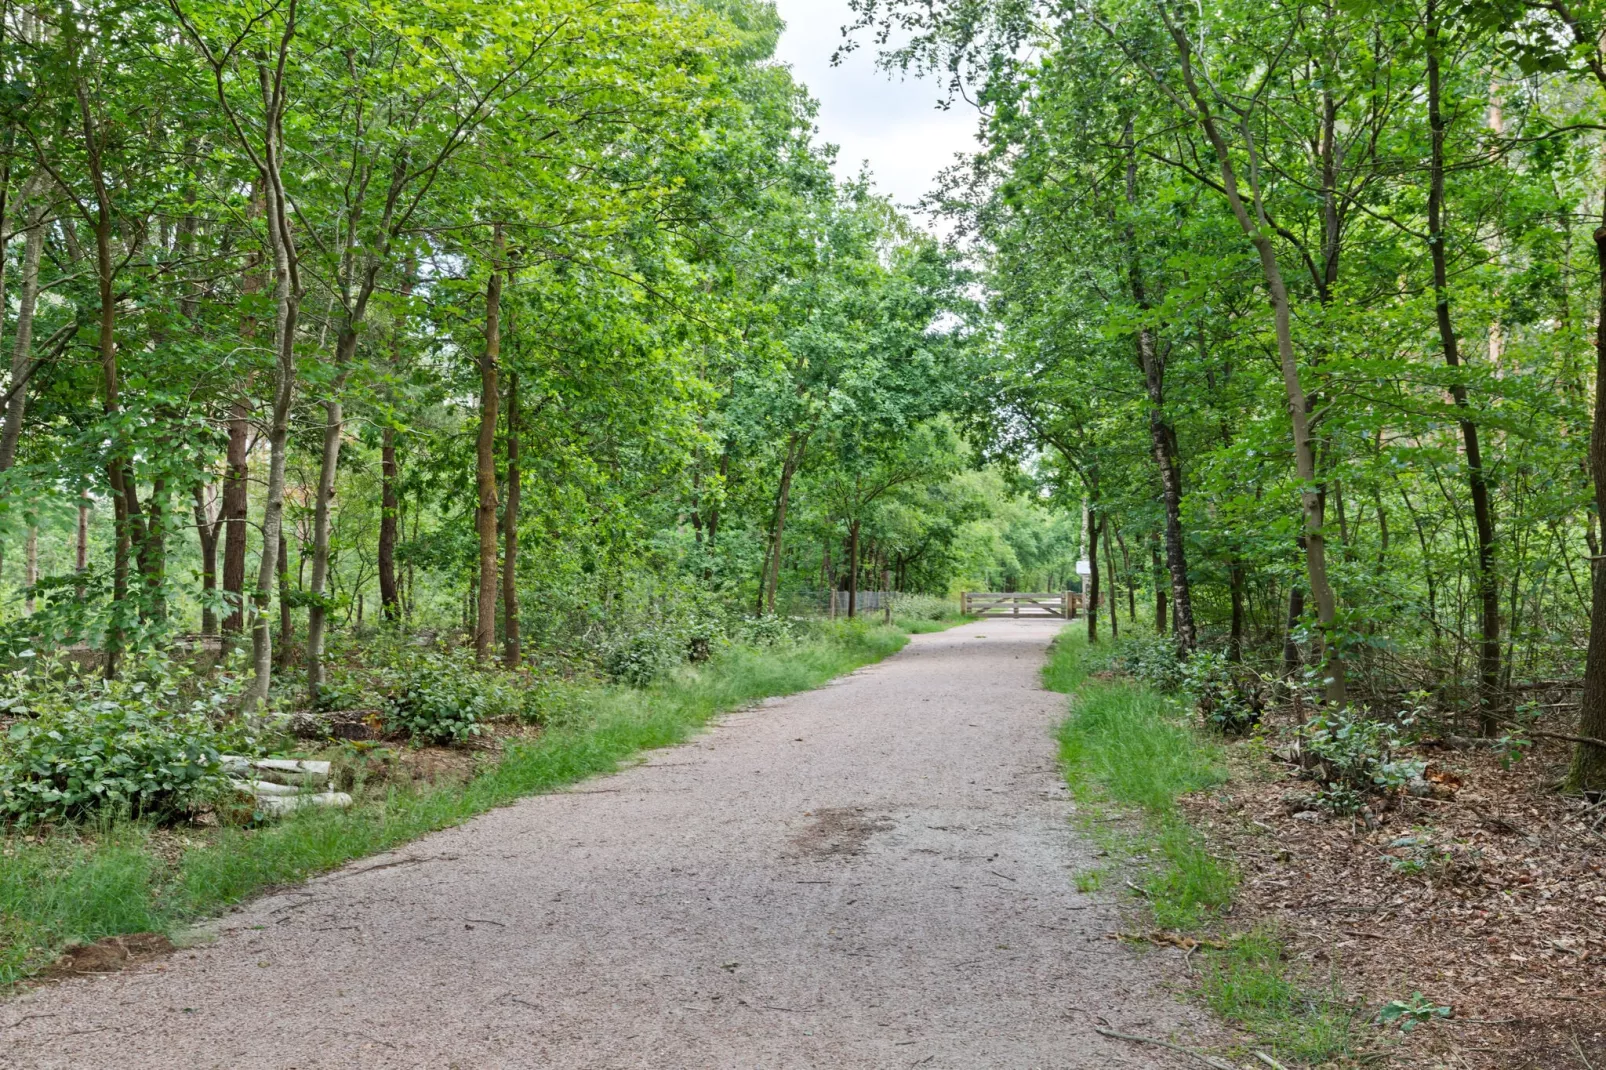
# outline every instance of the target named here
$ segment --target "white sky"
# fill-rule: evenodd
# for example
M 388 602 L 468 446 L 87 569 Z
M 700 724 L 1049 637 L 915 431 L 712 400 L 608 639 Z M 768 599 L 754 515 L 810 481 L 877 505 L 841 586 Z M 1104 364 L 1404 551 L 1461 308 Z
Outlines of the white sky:
M 876 70 L 874 41 L 860 31 L 861 48 L 847 56 L 840 67 L 831 67 L 831 56 L 842 41 L 841 28 L 853 19 L 846 0 L 777 0 L 778 10 L 788 26 L 779 43 L 776 60 L 791 65 L 795 75 L 820 103 L 818 122 L 821 140 L 840 146 L 837 171 L 843 178 L 854 176 L 867 161 L 878 188 L 902 206 L 911 206 L 933 188 L 936 175 L 953 162 L 956 153 L 975 149 L 976 111 L 960 100 L 946 113 L 936 107 L 942 87 L 935 82 L 910 79 Z

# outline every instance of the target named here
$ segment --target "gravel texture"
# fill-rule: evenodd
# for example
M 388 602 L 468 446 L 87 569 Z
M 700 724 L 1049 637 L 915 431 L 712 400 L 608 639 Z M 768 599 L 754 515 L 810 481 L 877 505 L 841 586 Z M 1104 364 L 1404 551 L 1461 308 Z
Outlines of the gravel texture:
M 1098 1036 L 1094 1024 L 1151 1036 L 1186 1035 L 1201 1024 L 1164 986 L 1175 959 L 1161 951 L 1140 956 L 1105 937 L 1120 925 L 1109 899 L 1078 895 L 1071 877 L 1094 862 L 1074 833 L 1051 734 L 1065 703 L 1037 680 L 1055 621 L 992 620 L 914 639 L 903 653 L 820 689 L 730 716 L 704 735 L 619 774 L 520 803 L 252 904 L 222 921 L 218 942 L 112 975 L 61 982 L 0 1006 L 0 1066 L 8 1068 L 561 1068 L 934 1068 L 1097 1070 L 1187 1066 L 1177 1054 Z

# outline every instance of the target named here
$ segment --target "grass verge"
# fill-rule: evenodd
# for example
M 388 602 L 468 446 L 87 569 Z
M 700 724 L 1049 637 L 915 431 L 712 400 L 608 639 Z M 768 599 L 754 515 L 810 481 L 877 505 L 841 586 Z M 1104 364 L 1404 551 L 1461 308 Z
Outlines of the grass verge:
M 690 667 L 647 689 L 608 687 L 575 688 L 547 731 L 530 743 L 511 743 L 497 762 L 464 784 L 418 789 L 393 788 L 365 795 L 349 810 L 303 812 L 273 825 L 175 832 L 132 821 L 0 839 L 0 988 L 12 985 L 47 965 L 65 945 L 132 933 L 173 931 L 271 887 L 289 884 L 463 821 L 527 795 L 554 790 L 615 769 L 639 752 L 680 743 L 718 714 L 765 698 L 805 691 L 898 651 L 908 640 L 907 629 L 843 623 L 808 641 L 776 649 L 732 648 L 700 667 Z
M 1220 931 L 1238 879 L 1232 866 L 1210 854 L 1206 842 L 1177 805 L 1179 797 L 1217 785 L 1227 779 L 1221 743 L 1194 725 L 1168 697 L 1131 680 L 1092 678 L 1097 659 L 1081 636 L 1065 633 L 1055 644 L 1043 672 L 1045 687 L 1071 695 L 1070 715 L 1059 731 L 1060 754 L 1067 781 L 1080 805 L 1084 830 L 1114 858 L 1139 866 L 1137 890 L 1158 929 L 1198 934 Z M 1218 1015 L 1254 1034 L 1275 1055 L 1305 1063 L 1321 1063 L 1353 1055 L 1354 1018 L 1334 992 L 1318 995 L 1308 979 L 1290 968 L 1277 932 L 1261 927 L 1248 932 L 1224 933 L 1224 948 L 1199 951 L 1198 995 Z M 1076 877 L 1079 890 L 1097 890 L 1109 874 L 1095 869 Z

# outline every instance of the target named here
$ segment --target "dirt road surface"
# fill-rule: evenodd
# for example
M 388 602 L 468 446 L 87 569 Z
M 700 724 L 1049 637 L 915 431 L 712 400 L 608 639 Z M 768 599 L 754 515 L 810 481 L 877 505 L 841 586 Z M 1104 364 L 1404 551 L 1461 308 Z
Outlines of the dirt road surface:
M 706 734 L 619 774 L 508 807 L 229 914 L 218 942 L 113 975 L 65 981 L 0 1005 L 0 1067 L 33 1070 L 408 1068 L 611 1070 L 618 1068 L 1113 1070 L 1186 1066 L 1175 1054 L 1099 1036 L 1093 1026 L 1162 1037 L 1200 1024 L 1163 986 L 1176 964 L 1166 952 L 1139 956 L 1105 937 L 1120 926 L 1110 902 L 1077 894 L 1072 877 L 1095 862 L 1075 833 L 1050 734 L 1065 698 L 1040 689 L 1038 673 L 1056 622 L 997 620 L 915 638 L 903 653 L 821 689 L 730 716 Z

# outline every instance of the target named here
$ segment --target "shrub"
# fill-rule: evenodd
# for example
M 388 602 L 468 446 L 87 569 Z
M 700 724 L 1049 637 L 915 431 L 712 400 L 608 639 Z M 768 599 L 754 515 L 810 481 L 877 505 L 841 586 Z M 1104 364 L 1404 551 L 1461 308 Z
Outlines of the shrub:
M 614 681 L 636 687 L 646 686 L 669 672 L 685 660 L 688 646 L 686 638 L 680 629 L 665 625 L 656 625 L 615 639 L 602 648 L 602 663 L 605 671 Z
M 1130 636 L 1123 638 L 1116 643 L 1108 664 L 1112 671 L 1131 676 L 1162 693 L 1181 691 L 1185 684 L 1182 662 L 1178 659 L 1174 641 L 1164 636 Z
M 1253 728 L 1260 718 L 1257 697 L 1242 686 L 1235 675 L 1235 667 L 1222 653 L 1197 649 L 1180 668 L 1182 689 L 1191 699 L 1203 720 L 1229 735 L 1243 735 Z
M 162 700 L 173 696 L 141 680 L 93 684 L 77 694 L 64 691 L 40 695 L 32 718 L 13 725 L 0 748 L 0 817 L 23 824 L 84 817 L 103 811 L 167 820 L 189 811 L 227 788 L 220 754 L 247 742 L 240 731 L 221 728 L 207 712 L 208 702 L 202 699 L 183 712 L 163 708 Z
M 928 595 L 896 593 L 892 599 L 892 612 L 895 617 L 906 619 L 940 621 L 945 620 L 956 611 L 957 606 L 949 599 Z
M 1321 712 L 1298 730 L 1300 762 L 1308 776 L 1324 784 L 1318 798 L 1323 807 L 1335 813 L 1355 813 L 1363 806 L 1367 794 L 1392 794 L 1423 773 L 1425 762 L 1394 759 L 1394 753 L 1404 742 L 1397 726 L 1370 718 L 1362 711 L 1347 708 Z
M 409 667 L 400 671 L 399 679 L 383 707 L 387 728 L 407 733 L 413 739 L 442 744 L 460 744 L 484 732 L 482 722 L 493 717 L 521 713 L 523 696 L 511 683 L 475 666 L 466 651 L 453 651 L 443 647 L 421 656 Z
M 745 644 L 762 648 L 782 645 L 795 641 L 800 635 L 804 625 L 794 619 L 771 614 L 743 619 L 737 629 L 737 640 Z

